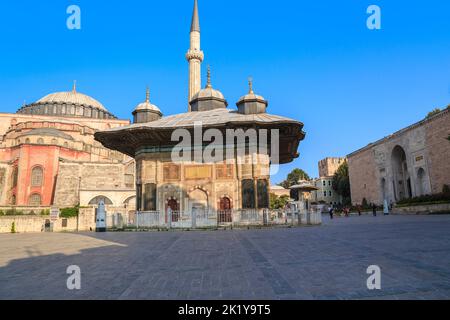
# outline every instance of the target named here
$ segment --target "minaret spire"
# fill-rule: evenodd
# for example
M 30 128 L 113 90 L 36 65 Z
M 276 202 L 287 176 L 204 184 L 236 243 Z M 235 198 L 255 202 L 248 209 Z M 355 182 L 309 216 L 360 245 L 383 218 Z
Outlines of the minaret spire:
M 200 27 L 198 9 L 198 1 L 196 0 L 194 2 L 194 6 L 192 18 L 191 27 L 191 32 L 195 31 L 200 32 Z
M 204 59 L 204 55 L 200 48 L 200 28 L 198 8 L 198 1 L 194 0 L 194 6 L 191 25 L 190 34 L 190 48 L 186 54 L 186 58 L 189 63 L 189 81 L 188 104 L 188 108 L 190 112 L 191 110 L 190 102 L 195 94 L 201 90 L 201 64 Z
M 147 85 L 146 92 L 146 102 L 149 103 L 150 101 L 150 90 L 148 86 Z
M 72 91 L 75 95 L 76 92 L 76 82 L 78 81 L 74 80 L 73 82 L 73 86 Z

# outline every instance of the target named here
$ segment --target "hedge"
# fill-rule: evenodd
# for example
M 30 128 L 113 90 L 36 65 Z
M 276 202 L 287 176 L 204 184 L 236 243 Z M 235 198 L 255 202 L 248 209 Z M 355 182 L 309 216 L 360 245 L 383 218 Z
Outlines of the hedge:
M 79 212 L 79 208 L 78 207 L 75 207 L 71 208 L 64 208 L 60 210 L 60 217 L 65 218 L 69 218 L 78 216 Z
M 450 194 L 446 192 L 441 193 L 432 195 L 425 195 L 408 199 L 405 199 L 397 202 L 397 207 L 413 206 L 422 205 L 439 204 L 446 203 L 450 203 Z

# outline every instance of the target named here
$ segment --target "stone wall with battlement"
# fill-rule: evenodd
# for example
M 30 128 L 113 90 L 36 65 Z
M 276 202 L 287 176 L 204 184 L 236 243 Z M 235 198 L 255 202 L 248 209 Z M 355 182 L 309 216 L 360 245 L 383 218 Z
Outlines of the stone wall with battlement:
M 319 171 L 319 177 L 328 177 L 333 176 L 339 167 L 345 162 L 346 158 L 330 157 L 329 157 L 319 161 L 318 165 Z
M 433 194 L 441 192 L 444 184 L 450 185 L 450 142 L 448 138 L 450 134 L 450 110 L 448 109 L 436 115 L 421 121 L 353 153 L 348 156 L 352 201 L 356 204 L 361 204 L 364 198 L 369 202 L 381 204 L 385 201 L 394 203 L 404 198 L 420 196 L 426 194 Z

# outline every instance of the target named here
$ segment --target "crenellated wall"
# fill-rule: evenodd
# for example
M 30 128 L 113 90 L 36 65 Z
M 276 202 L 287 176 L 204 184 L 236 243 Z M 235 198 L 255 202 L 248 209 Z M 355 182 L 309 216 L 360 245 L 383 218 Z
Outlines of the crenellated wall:
M 450 185 L 450 142 L 448 138 L 450 134 L 450 110 L 446 109 L 440 113 L 408 127 L 383 139 L 353 153 L 348 156 L 352 201 L 356 204 L 361 204 L 364 198 L 369 202 L 380 204 L 385 200 L 394 203 L 405 198 L 414 197 L 427 194 L 434 194 L 442 192 L 444 184 Z

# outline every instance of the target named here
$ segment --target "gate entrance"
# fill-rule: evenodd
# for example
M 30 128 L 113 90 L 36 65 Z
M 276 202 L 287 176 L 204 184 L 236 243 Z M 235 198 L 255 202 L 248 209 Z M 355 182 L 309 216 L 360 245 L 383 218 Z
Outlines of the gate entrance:
M 172 222 L 178 222 L 180 219 L 180 214 L 179 210 L 178 203 L 175 199 L 171 199 L 167 201 L 166 210 L 166 224 L 168 221 L 168 214 L 170 208 L 172 218 Z
M 224 197 L 220 199 L 218 215 L 218 223 L 231 223 L 232 221 L 232 214 L 231 201 L 228 197 Z

